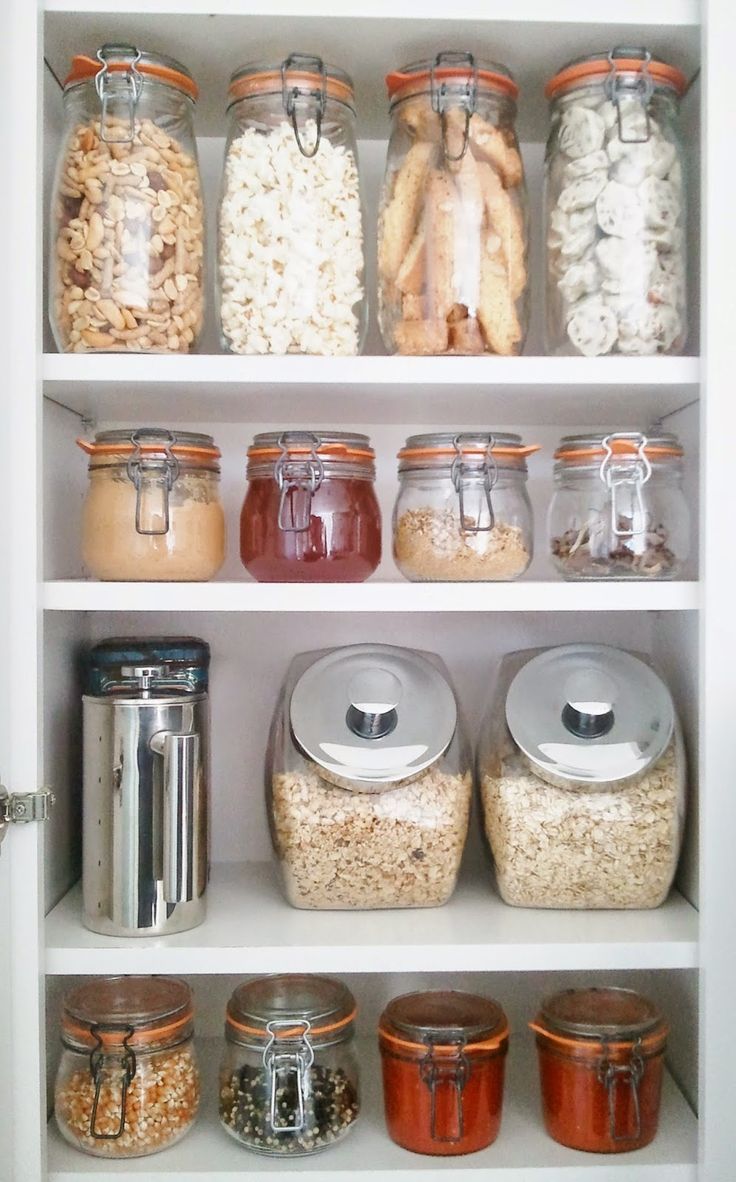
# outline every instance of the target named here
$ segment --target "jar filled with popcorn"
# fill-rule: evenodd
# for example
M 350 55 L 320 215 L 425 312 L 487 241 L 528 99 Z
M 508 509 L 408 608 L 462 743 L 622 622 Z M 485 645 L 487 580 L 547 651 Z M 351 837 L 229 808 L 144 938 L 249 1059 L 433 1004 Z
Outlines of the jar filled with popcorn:
M 229 124 L 219 216 L 218 251 L 218 290 L 221 337 L 224 349 L 237 354 L 277 354 L 356 355 L 362 349 L 367 319 L 364 283 L 363 222 L 358 169 L 353 82 L 346 73 L 311 55 L 294 53 L 280 63 L 250 62 L 232 75 L 229 91 Z
M 184 66 L 172 59 L 131 46 L 107 44 L 94 57 L 76 56 L 64 85 L 65 124 L 51 204 L 49 314 L 56 345 L 63 352 L 191 352 L 202 328 L 204 238 L 202 197 L 192 116 L 199 89 Z
M 551 128 L 547 146 L 545 212 L 547 241 L 546 344 L 548 354 L 596 356 L 610 354 L 645 355 L 682 353 L 687 336 L 685 191 L 683 149 L 678 126 L 678 105 L 687 85 L 682 71 L 655 58 L 645 49 L 618 48 L 574 60 L 553 77 L 545 90 L 551 105 Z
M 382 644 L 363 644 L 300 655 L 292 661 L 274 717 L 267 758 L 266 785 L 271 833 L 288 901 L 297 908 L 336 910 L 442 906 L 454 892 L 467 833 L 472 789 L 471 762 L 455 695 L 444 663 L 434 655 Z
M 394 558 L 401 572 L 411 581 L 510 581 L 523 574 L 531 561 L 533 550 L 533 528 L 532 509 L 527 490 L 527 456 L 539 449 L 535 446 L 524 446 L 519 435 L 477 432 L 458 433 L 450 432 L 410 436 L 399 454 L 399 491 L 394 511 L 393 532 Z
M 504 659 L 481 734 L 478 761 L 485 831 L 494 858 L 497 887 L 505 903 L 531 908 L 640 909 L 657 907 L 666 899 L 674 878 L 681 846 L 685 809 L 686 767 L 681 730 L 669 690 L 644 657 L 599 644 L 579 643 L 556 648 L 512 653 Z
M 387 76 L 392 125 L 379 219 L 378 267 L 379 322 L 388 352 L 413 355 L 466 354 L 518 355 L 523 348 L 528 318 L 527 219 L 524 172 L 515 131 L 517 85 L 505 66 L 477 60 L 471 52 L 441 52 L 432 59 L 409 64 Z

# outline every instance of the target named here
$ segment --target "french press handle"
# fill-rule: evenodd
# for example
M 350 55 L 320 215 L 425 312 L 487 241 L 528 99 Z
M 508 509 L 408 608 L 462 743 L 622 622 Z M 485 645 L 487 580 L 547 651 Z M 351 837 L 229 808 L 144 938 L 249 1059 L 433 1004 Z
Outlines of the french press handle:
M 186 902 L 196 897 L 198 811 L 198 785 L 200 758 L 200 736 L 196 733 L 159 732 L 150 739 L 151 750 L 163 756 L 163 898 L 168 903 Z

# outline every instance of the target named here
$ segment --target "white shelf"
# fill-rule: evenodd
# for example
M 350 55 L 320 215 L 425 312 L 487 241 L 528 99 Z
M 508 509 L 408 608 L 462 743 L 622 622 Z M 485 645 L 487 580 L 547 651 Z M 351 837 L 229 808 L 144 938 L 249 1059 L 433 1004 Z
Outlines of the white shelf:
M 698 914 L 676 891 L 662 907 L 651 911 L 547 911 L 507 907 L 492 889 L 490 869 L 484 865 L 465 875 L 451 901 L 443 908 L 357 912 L 295 910 L 285 902 L 271 864 L 228 864 L 215 865 L 208 891 L 208 919 L 197 929 L 164 938 L 123 939 L 98 935 L 82 928 L 80 886 L 73 888 L 51 912 L 46 923 L 46 972 L 50 974 L 101 974 L 141 972 L 187 973 L 298 972 L 370 972 L 474 971 L 591 970 L 595 969 L 692 968 L 698 964 Z
M 696 1182 L 697 1121 L 670 1076 L 665 1074 L 659 1133 L 653 1144 L 635 1153 L 601 1156 L 569 1150 L 549 1139 L 542 1125 L 535 1051 L 525 1030 L 510 1040 L 501 1131 L 496 1142 L 486 1150 L 459 1158 L 436 1158 L 412 1154 L 391 1142 L 385 1129 L 377 1054 L 371 1041 L 358 1046 L 361 1068 L 362 1112 L 356 1127 L 343 1142 L 323 1153 L 284 1162 L 251 1153 L 228 1136 L 218 1124 L 216 1075 L 221 1046 L 219 1039 L 203 1042 L 203 1108 L 196 1125 L 180 1144 L 154 1156 L 114 1163 L 87 1157 L 63 1142 L 53 1119 L 49 1127 L 49 1179 L 53 1182 L 104 1182 L 126 1176 L 154 1182 L 191 1182 L 264 1176 L 276 1182 L 304 1176 L 346 1182 L 357 1177 L 370 1178 L 370 1182 L 392 1182 L 398 1174 L 428 1182 L 461 1182 L 471 1176 L 501 1182 L 650 1182 Z

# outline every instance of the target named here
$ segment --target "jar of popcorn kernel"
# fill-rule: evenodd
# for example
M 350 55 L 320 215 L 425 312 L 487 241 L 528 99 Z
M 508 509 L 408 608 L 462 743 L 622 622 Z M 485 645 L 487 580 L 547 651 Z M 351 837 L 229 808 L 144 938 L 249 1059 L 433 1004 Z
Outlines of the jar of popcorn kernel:
M 224 349 L 240 354 L 281 354 L 354 355 L 361 351 L 366 325 L 362 213 L 358 171 L 353 84 L 349 75 L 313 56 L 294 53 L 280 63 L 248 63 L 232 75 L 229 92 L 229 126 L 219 218 L 218 272 L 221 337 Z
M 51 205 L 50 320 L 57 347 L 64 352 L 189 352 L 194 348 L 202 326 L 204 237 L 202 197 L 192 119 L 198 89 L 189 72 L 175 60 L 125 45 L 104 45 L 94 57 L 76 56 L 64 85 L 65 126 Z
M 76 1148 L 98 1157 L 125 1158 L 144 1156 L 169 1147 L 183 1137 L 196 1119 L 200 1097 L 200 1076 L 192 1044 L 193 1028 L 192 996 L 189 986 L 180 979 L 150 976 L 123 976 L 90 979 L 65 995 L 61 1021 L 62 1054 L 55 1087 L 55 1117 L 63 1138 Z

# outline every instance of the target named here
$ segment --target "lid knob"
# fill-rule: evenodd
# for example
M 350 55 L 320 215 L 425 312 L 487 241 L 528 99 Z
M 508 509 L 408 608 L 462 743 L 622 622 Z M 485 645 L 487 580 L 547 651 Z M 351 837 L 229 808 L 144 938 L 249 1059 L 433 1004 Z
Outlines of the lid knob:
M 566 700 L 562 713 L 562 721 L 567 730 L 577 737 L 585 739 L 599 738 L 609 733 L 613 726 L 615 717 L 613 707 L 616 696 L 616 682 L 601 669 L 588 668 L 577 670 L 565 681 L 564 692 Z
M 397 706 L 401 697 L 401 684 L 398 678 L 388 670 L 379 668 L 364 670 L 355 676 L 349 685 L 348 691 L 351 703 L 346 716 L 347 725 L 353 733 L 363 738 L 377 739 L 390 734 L 395 728 L 398 721 Z

